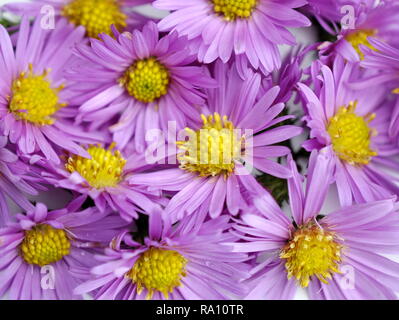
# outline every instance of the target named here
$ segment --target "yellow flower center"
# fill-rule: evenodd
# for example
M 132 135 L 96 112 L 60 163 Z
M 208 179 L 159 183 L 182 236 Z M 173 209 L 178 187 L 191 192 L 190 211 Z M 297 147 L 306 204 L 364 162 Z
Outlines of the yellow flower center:
M 87 36 L 94 38 L 97 38 L 100 33 L 111 34 L 111 25 L 113 25 L 120 31 L 127 26 L 126 19 L 127 21 L 127 16 L 123 13 L 117 0 L 73 0 L 63 7 L 61 14 L 67 18 L 71 23 L 85 27 Z
M 62 90 L 64 86 L 61 86 L 57 88 L 52 88 L 50 82 L 45 78 L 48 74 L 49 70 L 44 71 L 42 75 L 35 75 L 33 72 L 33 67 L 30 63 L 28 73 L 22 72 L 17 79 L 12 82 L 11 92 L 12 92 L 9 104 L 9 109 L 18 119 L 25 120 L 31 123 L 39 125 L 47 125 L 51 124 L 55 121 L 53 117 L 54 113 L 67 105 L 64 103 L 59 103 L 58 93 Z
M 375 36 L 377 32 L 374 30 L 359 30 L 361 31 L 356 31 L 348 34 L 345 38 L 353 47 L 355 49 L 359 56 L 361 60 L 364 60 L 364 55 L 360 48 L 360 44 L 368 47 L 371 49 L 376 51 L 376 47 L 375 49 L 369 42 L 367 38 L 371 36 Z
M 298 228 L 280 253 L 280 258 L 285 260 L 285 267 L 288 274 L 288 279 L 294 276 L 302 287 L 307 287 L 312 277 L 314 276 L 324 283 L 328 284 L 327 279 L 331 279 L 332 273 L 340 273 L 339 268 L 339 264 L 341 261 L 341 251 L 343 246 L 337 242 L 337 236 L 332 232 L 323 229 L 315 223 L 311 222 Z
M 22 256 L 25 261 L 30 264 L 41 266 L 41 267 L 58 261 L 70 253 L 71 244 L 65 231 L 61 229 L 56 229 L 47 224 L 43 224 L 33 227 L 31 230 L 25 231 L 25 236 L 21 245 L 20 246 Z
M 121 179 L 126 161 L 118 150 L 112 151 L 115 145 L 114 142 L 107 150 L 99 146 L 90 146 L 86 151 L 91 155 L 91 159 L 81 157 L 76 155 L 69 157 L 66 166 L 67 170 L 72 173 L 76 171 L 88 182 L 91 187 L 98 189 L 117 186 Z
M 123 85 L 129 94 L 141 102 L 148 103 L 152 102 L 167 94 L 170 81 L 169 73 L 165 66 L 158 62 L 156 58 L 146 58 L 148 59 L 138 60 L 126 70 L 123 76 L 119 81 L 121 85 Z
M 397 88 L 393 90 L 392 93 L 395 94 L 399 94 L 399 88 Z
M 375 118 L 375 114 L 368 115 L 365 117 L 358 116 L 355 112 L 357 102 L 351 102 L 349 107 L 341 107 L 335 116 L 330 119 L 327 130 L 331 138 L 334 151 L 339 157 L 341 159 L 352 165 L 364 165 L 369 163 L 372 157 L 378 154 L 370 148 L 371 137 L 376 135 L 376 130 L 369 128 L 369 123 Z
M 174 288 L 180 286 L 182 277 L 186 276 L 185 268 L 187 261 L 180 253 L 172 250 L 165 250 L 152 247 L 143 253 L 136 262 L 132 269 L 126 274 L 137 286 L 137 291 L 139 295 L 145 287 L 148 290 L 147 299 L 151 299 L 155 291 L 160 291 L 167 299 L 169 293 L 173 292 Z
M 225 20 L 229 21 L 233 21 L 237 19 L 247 19 L 251 17 L 253 12 L 257 5 L 257 0 L 212 0 L 214 12 L 219 15 L 223 16 Z
M 196 172 L 202 177 L 222 175 L 229 176 L 234 170 L 235 166 L 235 162 L 241 158 L 244 140 L 244 137 L 239 137 L 234 127 L 232 122 L 227 119 L 227 116 L 221 117 L 217 112 L 212 115 L 207 116 L 201 115 L 203 122 L 202 129 L 195 131 L 187 127 L 188 140 L 177 142 L 178 146 L 183 152 L 178 154 L 178 159 L 180 163 L 180 168 L 190 172 Z

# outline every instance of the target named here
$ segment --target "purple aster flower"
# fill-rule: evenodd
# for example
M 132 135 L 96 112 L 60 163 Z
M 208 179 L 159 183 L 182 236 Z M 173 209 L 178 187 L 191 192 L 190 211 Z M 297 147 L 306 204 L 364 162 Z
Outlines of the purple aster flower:
M 29 210 L 33 208 L 33 206 L 29 201 L 24 194 L 37 195 L 37 190 L 42 188 L 34 181 L 34 177 L 29 173 L 29 167 L 20 161 L 15 153 L 10 150 L 7 144 L 7 138 L 0 135 L 0 227 L 9 219 L 9 213 L 6 196 L 12 200 L 25 210 Z
M 232 245 L 237 239 L 227 231 L 230 227 L 228 216 L 222 216 L 214 220 L 204 221 L 206 212 L 204 211 L 191 219 L 186 219 L 173 226 L 161 219 L 161 213 L 157 212 L 150 215 L 148 234 L 142 244 L 132 239 L 132 235 L 126 231 L 112 241 L 110 247 L 105 250 L 104 255 L 97 257 L 103 263 L 91 269 L 92 279 L 82 284 L 76 288 L 75 293 L 80 294 L 97 290 L 94 295 L 94 299 L 120 299 L 124 300 L 147 299 L 198 300 L 202 299 L 223 300 L 235 297 L 242 297 L 245 293 L 245 287 L 239 281 L 248 276 L 248 267 L 244 262 L 248 259 L 246 254 L 232 252 Z
M 253 167 L 273 176 L 284 178 L 290 177 L 291 171 L 274 160 L 290 153 L 290 148 L 274 145 L 298 135 L 302 132 L 302 128 L 291 125 L 283 125 L 272 127 L 294 116 L 279 116 L 285 106 L 277 97 L 285 98 L 287 94 L 282 94 L 278 86 L 264 88 L 261 83 L 262 76 L 249 70 L 244 81 L 239 75 L 235 65 L 229 66 L 219 61 L 215 64 L 214 75 L 219 84 L 219 88 L 207 90 L 208 100 L 206 109 L 194 126 L 186 128 L 184 136 L 177 140 L 177 157 L 180 167 L 149 173 L 136 174 L 131 180 L 147 186 L 152 189 L 160 189 L 170 192 L 178 192 L 168 204 L 165 211 L 173 220 L 180 219 L 183 215 L 193 213 L 200 205 L 205 204 L 209 209 L 210 216 L 214 218 L 220 215 L 225 205 L 234 216 L 245 203 L 242 193 L 248 192 L 250 196 L 261 194 L 266 197 L 270 196 L 257 182 L 247 168 Z
M 120 31 L 144 25 L 148 20 L 148 18 L 132 11 L 132 8 L 145 4 L 151 3 L 151 0 L 104 0 L 100 1 L 94 0 L 34 0 L 29 3 L 12 3 L 4 5 L 4 9 L 18 15 L 32 17 L 41 16 L 44 20 L 50 18 L 45 15 L 53 15 L 57 28 L 59 23 L 63 25 L 68 22 L 76 26 L 81 26 L 85 28 L 87 37 L 97 38 L 100 33 L 104 33 L 111 34 L 111 25 L 114 25 Z
M 150 22 L 141 31 L 135 30 L 132 34 L 128 33 L 119 34 L 115 30 L 115 39 L 105 34 L 100 35 L 101 40 L 91 39 L 91 46 L 82 45 L 78 48 L 79 56 L 83 60 L 76 69 L 75 74 L 71 75 L 70 79 L 77 82 L 74 87 L 76 94 L 81 100 L 79 120 L 92 122 L 92 127 L 97 127 L 115 116 L 119 116 L 119 121 L 110 128 L 114 138 L 120 148 L 124 148 L 134 135 L 135 149 L 140 152 L 144 151 L 145 145 L 145 135 L 148 130 L 157 129 L 167 130 L 168 121 L 176 121 L 177 128 L 184 128 L 188 123 L 188 119 L 199 116 L 199 107 L 204 104 L 203 93 L 198 89 L 215 86 L 214 81 L 206 73 L 204 68 L 193 65 L 196 57 L 189 54 L 185 38 L 178 38 L 176 33 L 172 33 L 159 38 L 159 33 L 155 23 Z
M 310 130 L 310 139 L 304 143 L 304 147 L 309 151 L 316 149 L 329 148 L 333 150 L 332 157 L 335 164 L 337 188 L 341 205 L 349 205 L 353 202 L 364 202 L 388 198 L 395 194 L 399 194 L 399 189 L 395 183 L 396 177 L 382 169 L 391 168 L 397 170 L 398 164 L 393 157 L 399 153 L 398 146 L 393 143 L 388 132 L 393 103 L 386 100 L 386 88 L 382 86 L 373 86 L 373 90 L 366 89 L 360 90 L 352 89 L 350 83 L 359 81 L 363 70 L 353 64 L 346 64 L 339 56 L 334 63 L 333 70 L 317 61 L 312 65 L 312 74 L 313 90 L 304 84 L 299 84 L 305 103 L 305 120 Z
M 369 42 L 377 51 L 364 47 L 362 49 L 365 55 L 365 59 L 361 64 L 361 66 L 367 69 L 377 71 L 377 74 L 371 76 L 361 82 L 360 88 L 368 88 L 371 82 L 376 85 L 384 84 L 388 90 L 392 90 L 393 94 L 398 95 L 399 93 L 399 47 L 395 48 L 376 39 L 370 39 Z M 390 136 L 399 142 L 399 97 L 396 95 L 396 104 L 392 116 L 392 120 L 389 129 Z
M 102 243 L 107 243 L 121 231 L 121 227 L 125 226 L 126 222 L 116 216 L 101 214 L 97 213 L 95 208 L 90 208 L 82 211 L 78 211 L 83 199 L 79 197 L 69 204 L 66 208 L 49 212 L 44 204 L 38 203 L 34 209 L 24 214 L 16 214 L 16 222 L 11 222 L 5 227 L 0 229 L 0 254 L 1 258 L 0 267 L 0 296 L 7 294 L 8 298 L 13 300 L 66 299 L 78 299 L 82 297 L 73 294 L 73 289 L 82 281 L 81 277 L 86 268 L 91 268 L 94 264 L 93 254 L 96 247 L 100 247 Z
M 119 212 L 122 218 L 128 221 L 138 218 L 138 212 L 145 212 L 150 213 L 166 200 L 160 197 L 160 191 L 153 191 L 149 192 L 144 186 L 137 185 L 134 181 L 134 176 L 141 171 L 151 169 L 145 160 L 145 156 L 137 153 L 132 153 L 125 157 L 120 151 L 115 149 L 114 143 L 107 148 L 100 144 L 88 146 L 86 150 L 91 158 L 87 158 L 74 154 L 61 155 L 60 165 L 56 165 L 42 159 L 36 161 L 36 165 L 43 168 L 42 173 L 43 178 L 50 184 L 65 189 L 72 190 L 84 195 L 91 197 L 100 212 L 105 212 L 110 208 L 114 211 Z
M 3 135 L 8 136 L 10 142 L 17 144 L 20 151 L 25 154 L 42 153 L 49 160 L 58 161 L 57 151 L 62 148 L 84 156 L 89 155 L 77 144 L 83 142 L 90 143 L 101 139 L 100 135 L 86 133 L 78 127 L 72 127 L 69 118 L 73 115 L 75 110 L 67 106 L 72 96 L 64 77 L 65 70 L 72 55 L 71 47 L 83 39 L 83 28 L 74 29 L 70 26 L 60 23 L 56 30 L 46 30 L 41 27 L 40 18 L 36 19 L 31 28 L 28 19 L 24 18 L 21 23 L 18 33 L 15 54 L 10 37 L 5 29 L 0 25 L 0 68 L 2 76 L 0 80 L 0 130 Z
M 210 63 L 219 58 L 226 63 L 234 55 L 239 62 L 237 66 L 250 64 L 254 69 L 259 69 L 266 74 L 281 66 L 278 44 L 296 45 L 296 39 L 287 29 L 310 26 L 310 22 L 304 15 L 293 9 L 305 5 L 308 1 L 296 0 L 247 0 L 238 2 L 233 0 L 196 0 L 186 1 L 158 0 L 153 3 L 156 8 L 174 11 L 158 24 L 162 31 L 176 30 L 180 36 L 187 36 L 190 41 L 193 51 L 198 55 L 199 62 Z
M 368 40 L 371 36 L 393 45 L 399 44 L 399 30 L 397 27 L 397 21 L 399 21 L 399 4 L 396 2 L 386 2 L 368 1 L 367 3 L 354 6 L 355 12 L 355 18 L 353 16 L 354 28 L 344 28 L 337 34 L 338 40 L 331 44 L 323 44 L 321 53 L 324 55 L 339 55 L 351 62 L 356 62 L 363 59 L 364 55 L 360 49 L 360 45 L 366 46 L 374 50 L 375 49 Z
M 261 261 L 251 270 L 251 277 L 248 282 L 251 289 L 246 299 L 292 299 L 299 287 L 305 288 L 311 299 L 361 299 L 397 299 L 395 292 L 399 292 L 399 264 L 382 255 L 396 253 L 399 245 L 399 226 L 398 203 L 393 199 L 370 202 L 341 208 L 325 215 L 321 215 L 321 210 L 325 200 L 329 186 L 333 179 L 334 164 L 328 154 L 313 152 L 310 158 L 305 191 L 302 176 L 298 174 L 294 160 L 289 162 L 294 174 L 288 181 L 292 220 L 276 204 L 264 206 L 259 205 L 250 212 L 243 214 L 235 227 L 237 235 L 241 235 L 243 241 L 235 245 L 235 252 L 267 253 L 265 260 Z

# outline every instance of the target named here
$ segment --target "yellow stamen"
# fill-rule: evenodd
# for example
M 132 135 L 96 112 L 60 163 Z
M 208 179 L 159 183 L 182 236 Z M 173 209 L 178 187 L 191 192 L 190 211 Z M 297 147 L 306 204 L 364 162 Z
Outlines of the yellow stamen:
M 151 247 L 140 256 L 131 270 L 125 275 L 129 278 L 137 285 L 137 291 L 139 295 L 145 287 L 148 292 L 146 299 L 151 299 L 155 291 L 162 292 L 167 300 L 169 293 L 173 292 L 174 288 L 180 286 L 182 277 L 186 276 L 185 268 L 187 261 L 181 254 L 175 251 Z
M 112 151 L 115 145 L 116 144 L 112 144 L 109 149 L 105 149 L 100 146 L 90 146 L 86 151 L 91 155 L 91 159 L 84 158 L 76 155 L 69 157 L 66 166 L 67 170 L 72 173 L 76 171 L 88 182 L 91 187 L 98 189 L 117 186 L 121 179 L 126 161 L 118 150 Z
M 323 229 L 313 221 L 298 228 L 280 253 L 280 258 L 285 260 L 285 267 L 288 274 L 288 278 L 295 277 L 302 287 L 307 287 L 313 276 L 317 277 L 321 281 L 327 284 L 333 273 L 340 273 L 339 268 L 339 264 L 341 261 L 341 251 L 343 246 L 337 242 L 338 239 L 335 233 Z
M 397 94 L 399 94 L 399 88 L 397 88 L 393 90 L 392 93 Z
M 237 19 L 247 19 L 251 17 L 253 12 L 257 5 L 257 0 L 212 0 L 214 12 L 219 15 L 223 16 L 225 20 L 229 21 L 233 21 Z
M 12 92 L 9 104 L 9 110 L 18 118 L 37 125 L 50 125 L 55 121 L 52 116 L 60 109 L 66 106 L 66 103 L 59 103 L 58 93 L 65 87 L 62 85 L 57 88 L 52 88 L 50 81 L 46 79 L 47 76 L 50 70 L 46 70 L 40 75 L 35 75 L 33 71 L 33 67 L 30 63 L 28 73 L 22 72 L 17 79 L 12 82 L 11 92 Z
M 331 139 L 334 151 L 339 157 L 341 159 L 352 165 L 365 165 L 369 163 L 372 157 L 378 154 L 370 148 L 371 141 L 371 137 L 377 134 L 376 130 L 370 128 L 369 123 L 375 118 L 375 114 L 368 115 L 364 117 L 356 115 L 355 111 L 357 102 L 351 102 L 348 107 L 341 107 L 335 116 L 330 119 L 327 129 Z
M 196 172 L 202 177 L 222 175 L 228 176 L 235 170 L 235 162 L 241 158 L 243 146 L 245 140 L 243 136 L 238 137 L 232 122 L 228 120 L 226 116 L 221 117 L 217 112 L 212 115 L 207 116 L 201 115 L 204 124 L 201 129 L 196 131 L 186 128 L 189 139 L 186 141 L 177 141 L 178 146 L 183 152 L 178 155 L 178 159 L 180 163 L 180 168 L 190 172 Z
M 364 45 L 373 50 L 377 51 L 377 49 L 370 44 L 367 38 L 371 36 L 375 36 L 377 32 L 375 31 L 377 30 L 359 30 L 361 31 L 357 31 L 349 33 L 345 38 L 353 47 L 359 55 L 360 59 L 364 61 L 364 55 L 360 48 L 360 45 Z
M 73 0 L 63 7 L 61 14 L 67 18 L 72 24 L 85 27 L 87 36 L 94 38 L 97 38 L 100 33 L 105 33 L 111 35 L 111 25 L 114 25 L 121 32 L 127 25 L 126 21 L 128 17 L 122 11 L 120 5 L 117 0 Z
M 122 86 L 124 86 L 128 93 L 136 99 L 145 103 L 149 103 L 158 99 L 167 94 L 170 81 L 169 73 L 165 66 L 158 62 L 156 58 L 146 58 L 148 59 L 138 60 L 128 68 L 122 77 L 119 81 Z
M 71 242 L 66 233 L 63 229 L 57 229 L 47 224 L 43 224 L 33 227 L 31 230 L 25 231 L 25 236 L 20 247 L 22 258 L 28 263 L 33 265 L 44 266 L 58 261 L 70 253 Z

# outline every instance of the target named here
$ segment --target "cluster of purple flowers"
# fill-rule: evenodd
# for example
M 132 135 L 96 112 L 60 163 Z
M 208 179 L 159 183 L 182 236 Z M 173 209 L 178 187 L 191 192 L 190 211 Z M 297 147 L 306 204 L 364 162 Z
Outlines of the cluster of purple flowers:
M 393 260 L 399 255 L 399 39 L 399 3 L 394 0 L 34 0 L 29 3 L 9 3 L 0 10 L 20 17 L 18 24 L 0 28 L 0 296 L 9 299 L 294 299 L 299 289 L 305 289 L 311 299 L 398 299 L 399 290 L 399 264 Z M 299 28 L 302 32 L 319 31 L 321 39 L 307 46 L 297 43 Z M 165 11 L 165 18 L 153 18 L 132 10 L 144 4 Z M 66 199 L 57 198 L 61 191 Z

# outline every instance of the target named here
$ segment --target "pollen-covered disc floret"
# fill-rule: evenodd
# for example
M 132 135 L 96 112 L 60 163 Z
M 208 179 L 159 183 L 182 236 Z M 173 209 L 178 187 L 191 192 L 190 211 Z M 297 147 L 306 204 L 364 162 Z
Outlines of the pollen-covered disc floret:
M 90 146 L 86 151 L 91 155 L 91 159 L 81 157 L 76 155 L 69 157 L 66 166 L 67 170 L 72 173 L 76 171 L 88 182 L 91 187 L 98 189 L 109 187 L 116 187 L 122 178 L 123 171 L 126 161 L 118 150 L 113 151 L 114 145 L 113 143 L 108 149 L 105 149 L 100 146 Z
M 120 80 L 120 84 L 124 86 L 128 93 L 136 99 L 145 103 L 149 103 L 158 99 L 167 94 L 170 81 L 170 76 L 166 67 L 155 58 L 148 58 L 146 59 L 138 60 L 128 68 Z
M 217 112 L 213 115 L 206 116 L 202 115 L 203 125 L 201 129 L 196 131 L 186 127 L 188 140 L 184 141 L 178 141 L 178 146 L 183 152 L 178 155 L 178 159 L 180 164 L 180 168 L 187 171 L 197 173 L 202 177 L 222 175 L 229 175 L 235 170 L 235 162 L 241 158 L 244 142 L 244 136 L 239 136 L 232 122 L 228 120 L 226 116 L 221 117 Z
M 33 265 L 44 266 L 58 261 L 70 253 L 71 242 L 66 233 L 63 229 L 57 229 L 47 224 L 43 224 L 33 227 L 31 230 L 25 231 L 25 236 L 20 246 L 22 258 L 28 263 Z
M 360 48 L 360 44 L 368 47 L 373 50 L 376 50 L 370 43 L 367 38 L 376 34 L 376 30 L 361 30 L 353 32 L 352 32 L 348 34 L 345 38 L 353 47 L 359 55 L 362 61 L 364 59 L 364 55 Z
M 117 0 L 73 0 L 62 9 L 62 15 L 66 17 L 71 23 L 85 27 L 87 36 L 94 38 L 97 38 L 99 33 L 111 34 L 111 25 L 113 25 L 119 30 L 121 30 L 127 26 L 126 19 L 127 21 L 127 16 L 122 12 Z
M 147 299 L 151 299 L 155 291 L 161 292 L 167 299 L 169 293 L 173 292 L 174 288 L 180 286 L 182 277 L 186 276 L 185 268 L 187 261 L 181 254 L 175 251 L 152 247 L 141 255 L 127 275 L 137 286 L 137 291 L 140 295 L 144 288 L 148 290 Z
M 225 19 L 229 21 L 233 21 L 237 19 L 247 19 L 251 17 L 253 12 L 257 5 L 257 0 L 211 0 L 213 4 L 213 8 L 215 13 L 221 15 Z
M 44 71 L 41 75 L 35 75 L 33 71 L 33 66 L 29 64 L 29 72 L 23 72 L 13 81 L 11 89 L 11 95 L 9 103 L 9 109 L 18 119 L 25 120 L 33 124 L 40 125 L 48 125 L 54 123 L 54 118 L 52 117 L 58 110 L 67 105 L 64 103 L 59 103 L 58 93 L 63 89 L 63 85 L 57 88 L 52 88 L 50 81 L 46 78 L 49 72 L 49 70 Z
M 330 136 L 334 150 L 338 157 L 352 165 L 364 165 L 369 163 L 372 157 L 378 154 L 370 148 L 372 136 L 376 135 L 376 130 L 369 128 L 369 123 L 375 118 L 375 114 L 367 115 L 366 117 L 358 116 L 355 112 L 357 102 L 351 102 L 348 107 L 341 107 L 334 117 L 331 118 L 328 125 L 327 130 Z
M 322 282 L 327 284 L 333 273 L 339 273 L 339 265 L 341 261 L 341 253 L 343 246 L 338 242 L 338 238 L 335 233 L 322 228 L 321 226 L 312 221 L 298 228 L 294 233 L 292 237 L 281 251 L 280 258 L 285 260 L 285 267 L 288 274 L 288 278 L 295 277 L 302 287 L 307 287 L 313 276 L 318 278 Z

